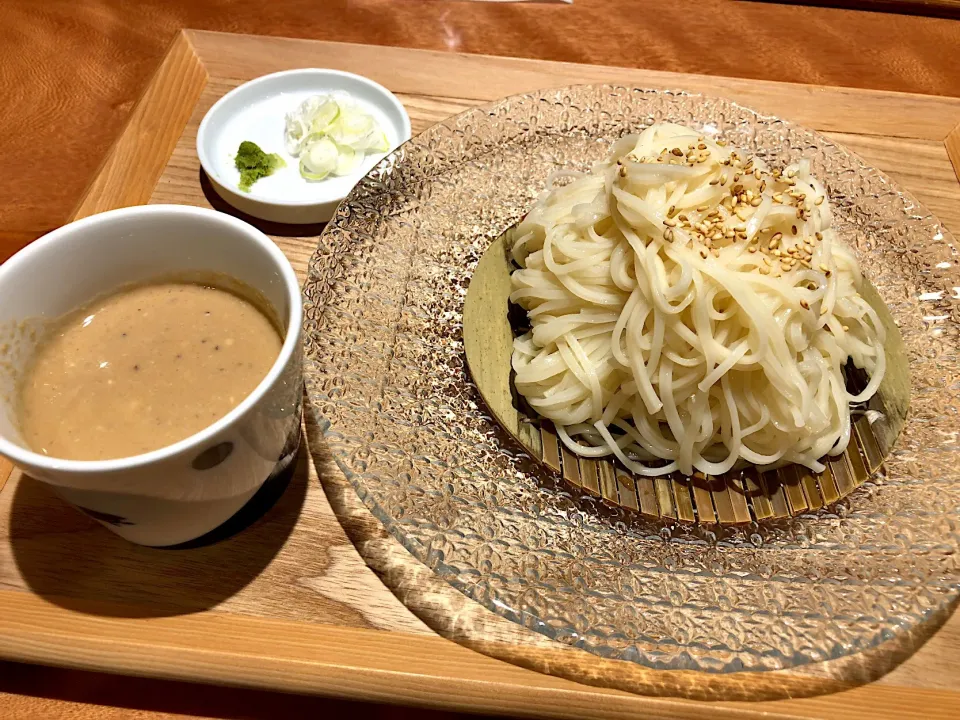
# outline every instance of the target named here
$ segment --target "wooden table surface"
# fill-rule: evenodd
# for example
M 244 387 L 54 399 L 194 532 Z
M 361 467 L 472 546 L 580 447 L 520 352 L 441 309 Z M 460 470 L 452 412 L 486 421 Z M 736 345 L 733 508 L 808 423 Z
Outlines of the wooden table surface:
M 550 3 L 525 4 L 432 0 L 142 0 L 132 3 L 121 0 L 5 0 L 0 5 L 0 87 L 5 91 L 0 123 L 0 247 L 0 261 L 40 235 L 63 223 L 119 131 L 139 93 L 176 31 L 184 27 L 244 33 L 300 37 L 720 75 L 960 96 L 960 73 L 956 72 L 960 35 L 960 21 L 924 16 L 728 0 L 576 0 L 573 5 Z
M 140 91 L 176 31 L 182 27 L 313 38 L 733 76 L 960 96 L 960 73 L 956 72 L 960 20 L 727 0 L 575 0 L 575 4 L 512 4 L 435 0 L 145 0 L 133 4 L 122 0 L 5 0 L 0 5 L 0 89 L 5 102 L 0 118 L 0 154 L 5 172 L 0 173 L 0 260 L 64 222 L 125 122 Z M 115 718 L 274 718 L 362 712 L 376 717 L 438 719 L 449 714 L 326 700 L 0 663 L 0 718 L 69 718 L 84 720 Z

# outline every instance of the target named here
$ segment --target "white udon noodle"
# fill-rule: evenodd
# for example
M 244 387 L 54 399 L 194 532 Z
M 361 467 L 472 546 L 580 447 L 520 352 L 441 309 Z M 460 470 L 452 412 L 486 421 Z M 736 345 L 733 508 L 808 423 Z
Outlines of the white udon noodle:
M 576 454 L 593 458 L 614 455 L 631 471 L 651 477 L 673 472 L 719 474 L 747 463 L 767 468 L 793 462 L 822 472 L 824 456 L 842 454 L 851 436 L 850 404 L 865 401 L 876 392 L 885 370 L 884 329 L 877 315 L 859 293 L 863 279 L 855 255 L 835 234 L 825 190 L 804 160 L 774 175 L 759 158 L 749 160 L 726 146 L 680 125 L 659 124 L 616 142 L 609 157 L 586 174 L 559 172 L 512 235 L 512 256 L 520 268 L 513 273 L 511 300 L 526 309 L 533 330 L 515 340 L 512 360 L 517 390 L 541 416 L 552 420 L 563 443 Z M 867 387 L 856 396 L 847 392 L 841 367 L 848 359 L 871 375 Z M 696 225 L 714 213 L 708 239 Z M 804 262 L 784 260 L 794 253 Z M 733 190 L 741 201 L 731 207 Z

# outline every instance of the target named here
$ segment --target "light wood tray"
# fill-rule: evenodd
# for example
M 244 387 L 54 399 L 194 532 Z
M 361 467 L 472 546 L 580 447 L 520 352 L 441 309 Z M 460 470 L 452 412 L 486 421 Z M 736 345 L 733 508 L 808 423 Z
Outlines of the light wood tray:
M 484 712 L 562 717 L 955 718 L 960 704 L 960 619 L 950 617 L 924 645 L 858 657 L 858 666 L 823 664 L 785 672 L 712 677 L 631 667 L 637 695 L 580 684 L 506 663 L 464 647 L 602 685 L 615 664 L 553 643 L 499 618 L 436 579 L 383 532 L 324 453 L 315 432 L 308 432 L 310 452 L 304 452 L 291 485 L 273 508 L 241 534 L 213 546 L 176 552 L 131 546 L 58 500 L 49 490 L 0 462 L 0 657 L 63 666 Z M 216 98 L 240 83 L 266 73 L 299 67 L 331 67 L 366 74 L 397 92 L 409 111 L 416 131 L 465 108 L 509 94 L 582 82 L 627 82 L 723 95 L 822 131 L 896 178 L 955 231 L 960 230 L 960 190 L 949 157 L 960 158 L 960 100 L 919 96 L 295 40 L 190 32 L 179 35 L 75 213 L 79 216 L 146 201 L 209 205 L 214 197 L 202 183 L 194 147 L 197 124 Z M 302 277 L 320 228 L 304 228 L 296 238 L 287 227 L 266 226 Z M 674 697 L 700 688 L 708 703 Z M 405 602 L 401 602 L 367 565 L 372 566 Z M 779 694 L 793 700 L 757 700 Z M 433 627 L 462 644 L 441 638 Z

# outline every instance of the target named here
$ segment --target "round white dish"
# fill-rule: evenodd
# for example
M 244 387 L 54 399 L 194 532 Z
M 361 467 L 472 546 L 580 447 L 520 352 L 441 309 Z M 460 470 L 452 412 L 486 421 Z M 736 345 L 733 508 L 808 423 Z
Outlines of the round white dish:
M 269 221 L 299 224 L 324 222 L 330 219 L 339 203 L 358 181 L 381 159 L 412 137 L 409 116 L 396 96 L 379 84 L 359 75 L 330 69 L 299 69 L 270 74 L 241 85 L 224 96 L 207 112 L 198 129 L 197 152 L 203 169 L 217 193 L 230 205 L 252 216 Z M 347 94 L 375 119 L 386 134 L 390 148 L 385 152 L 368 155 L 354 172 L 342 177 L 331 177 L 318 182 L 309 182 L 300 176 L 297 159 L 286 152 L 283 140 L 286 114 L 294 110 L 305 98 L 318 94 Z M 253 184 L 249 192 L 239 190 L 240 175 L 234 164 L 238 147 L 245 139 L 254 142 L 266 152 L 279 154 L 288 165 Z
M 52 486 L 66 500 L 123 538 L 142 545 L 169 546 L 193 540 L 220 526 L 242 508 L 265 482 L 288 469 L 299 445 L 302 386 L 301 334 L 302 306 L 298 279 L 285 256 L 265 234 L 235 217 L 208 209 L 171 205 L 133 206 L 103 213 L 65 225 L 24 248 L 0 267 L 0 345 L 3 349 L 0 367 L 0 452 L 33 477 Z M 125 285 L 167 275 L 194 272 L 223 274 L 256 289 L 275 310 L 286 335 L 279 357 L 254 391 L 226 415 L 203 430 L 173 444 L 140 455 L 108 460 L 65 460 L 30 451 L 21 436 L 16 423 L 16 386 L 49 322 L 99 296 Z

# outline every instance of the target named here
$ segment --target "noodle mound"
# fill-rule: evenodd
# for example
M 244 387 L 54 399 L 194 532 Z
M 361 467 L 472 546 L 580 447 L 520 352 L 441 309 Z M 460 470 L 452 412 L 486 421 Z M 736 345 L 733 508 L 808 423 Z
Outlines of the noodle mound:
M 559 173 L 512 235 L 512 256 L 520 268 L 513 273 L 511 300 L 526 309 L 533 330 L 515 340 L 512 362 L 518 390 L 540 415 L 553 421 L 564 444 L 575 453 L 592 458 L 614 454 L 630 471 L 649 476 L 673 472 L 719 474 L 747 462 L 764 468 L 794 462 L 822 472 L 822 457 L 842 453 L 851 438 L 850 402 L 863 402 L 875 393 L 884 372 L 884 329 L 874 309 L 858 294 L 863 280 L 855 254 L 836 237 L 824 186 L 811 175 L 808 161 L 775 170 L 691 129 L 674 124 L 659 124 L 616 142 L 609 157 L 586 174 Z M 861 394 L 847 392 L 841 367 L 849 358 L 872 377 Z

